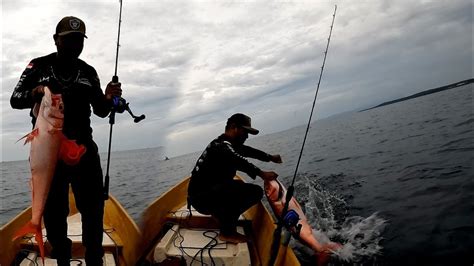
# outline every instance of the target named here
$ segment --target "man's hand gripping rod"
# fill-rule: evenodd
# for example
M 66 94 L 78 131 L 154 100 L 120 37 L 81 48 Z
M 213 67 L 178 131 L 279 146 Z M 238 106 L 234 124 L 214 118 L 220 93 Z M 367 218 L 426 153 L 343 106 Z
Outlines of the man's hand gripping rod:
M 111 148 L 112 138 L 113 125 L 115 122 L 115 113 L 122 113 L 126 110 L 134 119 L 134 122 L 137 123 L 146 118 L 144 114 L 139 116 L 135 116 L 129 107 L 129 103 L 123 98 L 118 96 L 114 96 L 112 100 L 113 101 L 112 106 L 111 112 L 109 116 L 109 120 L 110 128 L 109 137 L 108 152 L 106 173 L 105 177 L 104 186 L 104 200 L 107 200 L 109 197 L 109 183 L 110 179 L 109 175 L 110 161 Z M 122 4 L 122 0 L 120 0 L 120 8 L 119 19 L 118 32 L 116 53 L 115 68 L 115 72 L 112 78 L 112 83 L 118 83 L 119 79 L 117 75 L 118 60 L 118 56 L 120 44 L 119 45 L 121 24 Z

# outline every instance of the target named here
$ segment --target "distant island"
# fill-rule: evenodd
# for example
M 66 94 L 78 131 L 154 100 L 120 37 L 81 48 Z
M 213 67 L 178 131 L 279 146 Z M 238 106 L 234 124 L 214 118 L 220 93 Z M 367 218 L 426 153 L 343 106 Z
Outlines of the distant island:
M 474 79 L 468 79 L 466 80 L 460 81 L 455 83 L 440 87 L 432 89 L 427 90 L 419 93 L 414 94 L 410 96 L 401 98 L 383 103 L 373 107 L 359 111 L 360 112 L 361 112 L 388 105 L 399 102 L 419 97 L 434 93 L 435 93 L 446 90 L 451 89 L 469 84 L 474 82 Z

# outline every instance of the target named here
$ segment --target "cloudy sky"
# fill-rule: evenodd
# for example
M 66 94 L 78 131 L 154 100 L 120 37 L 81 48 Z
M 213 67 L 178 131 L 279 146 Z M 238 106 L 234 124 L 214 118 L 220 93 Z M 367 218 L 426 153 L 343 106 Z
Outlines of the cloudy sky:
M 164 146 L 168 157 L 200 150 L 213 138 L 222 132 L 227 117 L 236 112 L 250 114 L 254 126 L 266 134 L 284 130 L 307 122 L 321 66 L 335 3 L 338 7 L 333 33 L 315 112 L 317 118 L 372 106 L 382 102 L 473 77 L 473 8 L 471 0 L 429 1 L 283 1 L 124 1 L 118 72 L 126 98 L 135 114 L 146 114 L 147 119 L 137 124 L 126 114 L 118 115 L 114 126 L 113 149 L 120 150 Z M 28 148 L 14 142 L 28 132 L 31 128 L 28 110 L 14 110 L 10 108 L 9 98 L 23 70 L 31 59 L 54 52 L 55 48 L 52 36 L 57 22 L 64 16 L 73 15 L 85 20 L 88 38 L 81 58 L 97 69 L 103 86 L 111 79 L 114 69 L 119 6 L 119 0 L 88 1 L 33 1 L 3 0 L 2 4 L 1 121 L 2 161 L 27 159 Z M 106 151 L 109 131 L 108 119 L 93 118 L 94 137 L 102 152 Z

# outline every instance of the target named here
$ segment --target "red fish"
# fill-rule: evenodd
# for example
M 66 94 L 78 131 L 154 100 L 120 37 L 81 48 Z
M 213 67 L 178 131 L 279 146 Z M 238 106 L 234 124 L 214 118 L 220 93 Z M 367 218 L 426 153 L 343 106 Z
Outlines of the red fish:
M 67 139 L 62 133 L 62 129 L 64 118 L 64 106 L 61 94 L 52 94 L 48 87 L 44 87 L 44 95 L 38 109 L 37 105 L 34 110 L 38 110 L 36 122 L 33 131 L 25 136 L 26 140 L 25 143 L 31 143 L 30 153 L 30 157 L 32 200 L 32 219 L 15 233 L 13 240 L 30 233 L 35 234 L 35 238 L 40 250 L 40 254 L 44 262 L 44 246 L 41 227 L 41 223 L 48 194 L 55 170 L 58 159 L 62 159 L 66 164 L 77 164 L 86 150 L 83 145 L 78 145 L 75 141 Z
M 293 210 L 297 212 L 300 218 L 299 222 L 302 226 L 298 239 L 304 244 L 308 246 L 316 252 L 318 253 L 318 265 L 325 265 L 329 259 L 329 253 L 341 247 L 341 245 L 337 243 L 331 242 L 324 244 L 320 243 L 315 237 L 312 232 L 312 228 L 308 222 L 308 220 L 301 207 L 294 197 L 292 197 L 288 206 L 288 210 Z M 270 180 L 272 181 L 264 180 L 264 187 L 265 193 L 273 211 L 277 217 L 281 217 L 285 205 L 287 189 L 277 180 Z

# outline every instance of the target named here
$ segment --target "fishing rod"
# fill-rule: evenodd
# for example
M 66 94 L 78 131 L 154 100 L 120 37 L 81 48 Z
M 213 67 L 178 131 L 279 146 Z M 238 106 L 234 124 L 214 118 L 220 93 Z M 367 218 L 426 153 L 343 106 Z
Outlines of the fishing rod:
M 337 5 L 335 5 L 332 22 L 330 27 L 330 31 L 325 52 L 324 53 L 324 57 L 315 94 L 309 118 L 303 141 L 299 155 L 292 182 L 290 186 L 287 191 L 284 207 L 281 216 L 276 218 L 278 218 L 277 227 L 274 232 L 272 245 L 271 248 L 271 254 L 269 262 L 269 266 L 273 266 L 279 251 L 280 246 L 281 236 L 282 230 L 286 223 L 285 220 L 293 220 L 292 223 L 294 223 L 294 217 L 287 217 L 287 214 L 293 214 L 288 212 L 289 204 L 294 193 L 294 185 L 296 178 L 300 162 L 309 130 L 318 94 L 326 60 L 327 55 L 330 41 L 334 24 L 337 9 Z M 290 239 L 288 238 L 285 244 L 286 246 Z
M 145 115 L 135 116 L 131 110 L 127 101 L 123 98 L 115 95 L 112 99 L 112 105 L 111 112 L 109 116 L 109 122 L 110 126 L 109 137 L 108 149 L 107 162 L 106 172 L 104 184 L 104 198 L 106 201 L 109 197 L 109 183 L 110 179 L 109 174 L 111 149 L 112 137 L 113 126 L 115 122 L 115 113 L 122 113 L 126 111 L 134 118 L 134 122 L 137 123 L 144 119 L 145 119 Z M 119 0 L 120 4 L 119 20 L 118 25 L 118 32 L 116 49 L 115 64 L 115 68 L 114 75 L 112 78 L 112 83 L 118 83 L 119 79 L 117 74 L 118 64 L 118 59 L 120 44 L 121 23 L 122 21 L 121 17 L 122 15 L 122 0 Z

